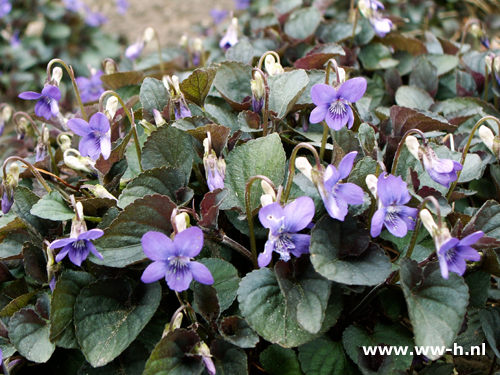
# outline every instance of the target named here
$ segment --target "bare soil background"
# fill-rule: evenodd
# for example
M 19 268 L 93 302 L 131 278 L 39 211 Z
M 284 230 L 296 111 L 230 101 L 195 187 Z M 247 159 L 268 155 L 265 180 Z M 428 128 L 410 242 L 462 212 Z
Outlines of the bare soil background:
M 234 10 L 234 0 L 129 0 L 130 6 L 125 15 L 120 15 L 114 11 L 114 7 L 105 10 L 105 14 L 109 19 L 108 23 L 104 26 L 104 30 L 113 35 L 123 35 L 131 43 L 135 42 L 137 38 L 141 34 L 145 27 L 151 26 L 157 30 L 162 45 L 168 44 L 177 43 L 183 34 L 190 36 L 198 35 L 194 29 L 196 25 L 208 26 L 214 23 L 209 13 L 211 9 L 216 8 L 230 10 Z

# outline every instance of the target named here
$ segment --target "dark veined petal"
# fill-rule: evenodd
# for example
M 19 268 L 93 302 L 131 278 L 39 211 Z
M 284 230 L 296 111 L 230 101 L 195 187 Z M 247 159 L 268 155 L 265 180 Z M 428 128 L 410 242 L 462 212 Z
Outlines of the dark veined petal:
M 456 273 L 461 276 L 465 273 L 466 269 L 466 260 L 461 257 L 456 255 L 450 260 L 446 259 L 449 271 L 452 272 Z
M 57 263 L 58 262 L 62 261 L 65 256 L 72 250 L 72 242 L 70 243 L 65 245 L 61 251 L 57 254 L 55 259 Z
M 91 130 L 96 130 L 101 133 L 107 133 L 110 129 L 110 124 L 108 119 L 107 116 L 100 112 L 96 112 L 90 119 L 89 122 L 89 126 Z
M 346 109 L 339 113 L 332 113 L 331 109 L 328 110 L 326 115 L 325 120 L 328 126 L 332 129 L 337 131 L 341 129 L 348 123 L 349 119 L 349 113 L 348 111 L 350 110 L 352 115 L 352 110 L 349 106 L 344 104 L 339 104 L 345 107 L 345 108 Z
M 168 269 L 168 261 L 155 261 L 148 266 L 144 271 L 140 279 L 145 283 L 151 283 L 161 279 L 165 277 Z
M 279 203 L 275 202 L 275 203 L 270 204 L 263 207 L 259 210 L 259 219 L 262 225 L 266 228 L 271 230 L 271 232 L 276 233 L 279 231 L 284 224 L 284 218 L 285 214 L 284 210 Z
M 344 157 L 340 163 L 338 168 L 339 174 L 340 179 L 344 179 L 348 177 L 353 167 L 353 164 L 355 159 L 357 155 L 357 151 L 353 151 L 344 156 Z
M 73 242 L 72 247 L 72 248 L 69 252 L 69 258 L 72 263 L 80 267 L 82 262 L 86 259 L 90 251 L 86 245 L 86 244 L 80 248 L 76 248 L 74 243 Z
M 188 289 L 191 282 L 193 278 L 192 274 L 187 264 L 180 268 L 174 269 L 172 265 L 170 265 L 165 277 L 168 285 L 170 289 L 180 292 Z
M 395 236 L 400 238 L 405 236 L 408 232 L 408 228 L 406 223 L 398 213 L 394 212 L 390 212 L 391 206 L 387 210 L 385 219 L 384 223 L 389 232 Z
M 313 102 L 316 106 L 326 105 L 328 106 L 335 100 L 339 97 L 336 90 L 332 86 L 325 84 L 315 84 L 311 89 L 311 98 Z
M 45 102 L 43 98 L 42 98 L 35 104 L 34 111 L 36 115 L 40 117 L 44 117 L 47 121 L 48 120 L 52 117 L 52 111 L 49 103 Z
M 327 210 L 328 214 L 333 218 L 338 220 L 343 221 L 348 212 L 348 207 L 347 202 L 340 197 L 336 193 L 337 187 L 335 187 L 328 191 L 321 195 L 321 190 L 320 192 L 324 205 Z
M 92 132 L 92 130 L 90 127 L 89 123 L 88 123 L 82 119 L 73 118 L 73 119 L 68 120 L 67 125 L 72 132 L 82 137 L 86 136 L 87 134 Z
M 286 205 L 284 209 L 285 218 L 284 222 L 285 226 L 285 231 L 289 233 L 295 233 L 305 228 L 310 223 L 314 216 L 315 210 L 314 201 L 310 197 L 304 196 L 298 198 L 292 202 Z
M 451 238 L 442 244 L 438 252 L 438 255 L 445 255 L 447 251 L 454 248 L 455 246 L 459 244 L 459 240 L 455 238 Z
M 366 91 L 367 86 L 367 82 L 365 78 L 361 77 L 357 77 L 348 80 L 343 83 L 339 89 L 337 94 L 339 98 L 343 98 L 351 103 L 355 102 L 362 98 Z
M 326 167 L 324 174 L 323 175 L 324 182 L 323 180 L 324 187 L 327 192 L 331 192 L 334 186 L 338 183 L 341 178 L 339 172 L 336 167 L 330 164 Z
M 79 146 L 79 150 L 82 156 L 89 156 L 91 159 L 96 160 L 98 159 L 101 152 L 100 139 L 93 133 L 89 133 L 83 137 L 80 141 Z
M 202 230 L 198 227 L 190 227 L 179 233 L 174 237 L 174 242 L 176 249 L 176 256 L 185 256 L 191 258 L 197 256 L 200 252 L 203 246 L 204 239 Z
M 305 254 L 309 253 L 310 241 L 311 236 L 306 234 L 295 234 L 291 236 L 291 240 L 294 244 L 296 248 L 290 249 L 291 253 L 297 257 L 300 257 L 301 254 Z
M 175 244 L 169 237 L 162 233 L 153 231 L 149 231 L 142 236 L 141 242 L 144 254 L 150 259 L 154 261 L 166 261 L 170 256 L 174 256 L 176 252 Z
M 187 264 L 189 268 L 191 271 L 193 277 L 196 281 L 206 285 L 211 285 L 215 282 L 212 275 L 208 268 L 203 264 L 195 261 L 192 261 Z
M 30 91 L 26 92 L 24 92 L 18 95 L 19 98 L 26 100 L 36 100 L 41 98 L 42 96 L 42 94 L 36 92 Z

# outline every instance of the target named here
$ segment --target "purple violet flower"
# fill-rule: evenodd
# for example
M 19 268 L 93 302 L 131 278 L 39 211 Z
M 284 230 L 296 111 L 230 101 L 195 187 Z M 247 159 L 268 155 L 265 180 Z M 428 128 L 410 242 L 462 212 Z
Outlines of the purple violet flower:
M 456 273 L 461 276 L 466 272 L 466 260 L 475 261 L 479 261 L 481 258 L 480 254 L 469 245 L 472 245 L 483 237 L 484 233 L 481 231 L 477 231 L 459 240 L 456 238 L 451 238 L 449 239 L 441 245 L 437 253 L 442 276 L 444 279 L 448 279 L 450 271 Z
M 109 119 L 102 113 L 98 112 L 90 118 L 88 123 L 82 119 L 74 118 L 69 120 L 67 124 L 70 129 L 76 134 L 82 137 L 79 144 L 79 150 L 82 156 L 89 156 L 92 160 L 97 160 L 102 152 L 104 159 L 108 159 L 111 153 L 110 126 Z
M 241 10 L 246 10 L 250 5 L 250 0 L 234 0 L 235 6 L 236 9 Z
M 94 12 L 87 7 L 86 11 L 85 22 L 88 26 L 93 27 L 98 27 L 103 25 L 108 21 L 107 17 L 103 14 L 97 11 Z
M 229 25 L 225 35 L 223 37 L 220 41 L 219 46 L 226 51 L 231 47 L 238 43 L 238 22 L 237 18 L 233 18 L 230 25 Z
M 90 79 L 85 77 L 77 77 L 76 82 L 80 91 L 81 99 L 83 103 L 85 103 L 99 100 L 101 94 L 105 91 L 103 87 L 103 83 L 100 78 L 104 74 L 100 69 L 94 73 L 91 73 Z
M 177 234 L 173 241 L 163 233 L 151 231 L 147 232 L 141 239 L 143 250 L 146 256 L 153 261 L 144 271 L 141 280 L 145 283 L 152 283 L 164 277 L 170 289 L 179 292 L 187 290 L 193 278 L 202 284 L 211 285 L 214 281 L 213 277 L 208 268 L 204 264 L 190 260 L 199 254 L 203 246 L 203 233 L 201 229 L 197 227 L 190 227 Z
M 310 235 L 297 233 L 305 228 L 310 224 L 315 212 L 314 201 L 309 197 L 303 196 L 288 204 L 284 208 L 277 202 L 262 207 L 259 212 L 259 218 L 262 225 L 266 228 L 270 229 L 268 239 L 265 244 L 265 251 L 258 256 L 258 263 L 259 267 L 265 267 L 270 263 L 273 251 L 277 252 L 282 260 L 286 261 L 290 260 L 290 253 L 298 257 L 302 254 L 309 253 Z
M 9 0 L 0 0 L 0 19 L 2 18 L 11 12 L 12 8 L 12 6 Z
M 386 34 L 390 32 L 393 25 L 392 21 L 387 18 L 383 18 L 380 11 L 385 9 L 383 4 L 379 1 L 375 0 L 361 0 L 359 3 L 359 7 L 362 14 L 367 17 L 375 32 L 379 37 L 385 37 Z
M 69 254 L 69 260 L 77 266 L 81 266 L 81 263 L 86 259 L 90 251 L 98 258 L 102 260 L 103 258 L 101 254 L 96 249 L 90 240 L 94 240 L 101 237 L 104 233 L 103 230 L 95 228 L 81 233 L 75 238 L 68 238 L 56 240 L 50 244 L 49 249 L 64 247 L 57 255 L 55 259 L 59 263 L 65 256 Z
M 58 101 L 61 99 L 61 93 L 58 87 L 53 85 L 46 85 L 43 89 L 41 93 L 34 92 L 30 91 L 21 93 L 18 97 L 22 99 L 29 100 L 38 100 L 35 106 L 34 111 L 37 116 L 44 117 L 47 121 L 52 117 L 56 117 L 59 113 Z
M 330 216 L 335 219 L 343 221 L 348 212 L 348 204 L 358 205 L 364 203 L 364 192 L 360 187 L 352 183 L 341 183 L 340 180 L 347 178 L 351 172 L 357 153 L 358 152 L 354 151 L 347 154 L 342 160 L 339 165 L 339 169 L 332 165 L 328 165 L 323 175 L 323 181 L 318 184 L 318 190 L 321 196 L 325 206 Z
M 140 55 L 145 45 L 143 40 L 141 40 L 131 45 L 126 49 L 125 54 L 126 57 L 131 60 L 136 60 Z
M 117 12 L 122 15 L 126 13 L 128 9 L 130 4 L 129 3 L 127 0 L 116 0 L 116 4 Z
M 401 176 L 396 177 L 387 173 L 383 173 L 379 175 L 376 189 L 379 206 L 372 218 L 371 229 L 371 236 L 374 237 L 380 236 L 384 224 L 390 233 L 397 237 L 404 237 L 408 230 L 413 230 L 415 225 L 414 220 L 417 214 L 418 209 L 405 206 L 404 205 L 410 201 L 411 197 L 407 189 L 407 184 L 402 180 Z
M 82 3 L 78 0 L 62 0 L 63 3 L 65 7 L 68 11 L 71 11 L 76 13 L 83 7 Z
M 215 24 L 219 24 L 227 17 L 228 13 L 228 11 L 223 9 L 215 9 L 215 8 L 210 11 L 210 15 L 213 19 Z
M 186 117 L 190 117 L 193 115 L 192 114 L 188 106 L 183 103 L 182 101 L 178 101 L 174 107 L 175 118 L 178 119 L 180 119 Z
M 12 189 L 8 189 L 4 186 L 2 198 L 1 203 L 2 212 L 6 215 L 10 211 L 13 205 L 14 201 L 14 190 Z
M 311 92 L 311 97 L 314 103 L 317 107 L 310 113 L 310 123 L 318 123 L 325 120 L 328 126 L 333 129 L 339 131 L 347 122 L 349 130 L 352 126 L 355 119 L 350 104 L 355 102 L 362 98 L 367 88 L 367 82 L 365 78 L 361 77 L 346 80 L 338 89 L 338 90 L 326 84 L 317 84 L 312 87 Z
M 11 36 L 9 41 L 11 48 L 16 49 L 20 47 L 21 43 L 21 42 L 19 38 L 20 31 L 19 30 L 15 30 Z

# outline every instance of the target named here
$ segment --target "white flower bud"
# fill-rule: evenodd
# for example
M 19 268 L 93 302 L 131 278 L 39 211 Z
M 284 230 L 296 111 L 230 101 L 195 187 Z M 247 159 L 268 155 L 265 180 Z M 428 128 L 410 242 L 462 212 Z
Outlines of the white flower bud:
M 10 164 L 9 169 L 9 173 L 13 178 L 16 186 L 17 186 L 19 179 L 20 170 L 19 165 L 15 162 L 14 162 Z
M 345 70 L 342 68 L 338 68 L 338 75 L 339 83 L 342 84 L 345 82 L 346 74 Z
M 437 232 L 438 228 L 431 214 L 427 209 L 424 209 L 420 211 L 420 218 L 425 227 L 430 234 L 432 235 Z
M 273 197 L 272 196 L 267 194 L 262 194 L 264 195 L 261 195 L 260 199 L 262 207 L 264 207 L 270 204 L 274 203 Z
M 172 75 L 171 80 L 172 83 L 176 92 L 176 94 L 180 94 L 181 92 L 179 84 L 179 80 L 178 76 L 174 75 Z
M 155 35 L 155 30 L 151 27 L 149 27 L 145 29 L 143 36 L 143 40 L 147 43 L 151 41 L 153 39 Z
M 63 152 L 67 150 L 71 147 L 71 138 L 66 134 L 61 134 L 58 139 L 58 143 L 60 146 L 60 147 Z
M 500 56 L 496 56 L 493 61 L 493 69 L 496 71 L 494 72 L 500 73 Z
M 377 190 L 378 180 L 376 176 L 372 174 L 368 174 L 370 175 L 367 175 L 365 180 L 368 187 L 371 192 L 376 199 L 378 197 L 377 192 Z
M 369 7 L 367 4 L 366 0 L 359 0 L 358 3 L 358 8 L 360 12 L 363 16 L 367 18 L 369 17 L 371 12 Z
M 28 24 L 25 32 L 25 36 L 28 37 L 33 37 L 38 38 L 39 36 L 40 38 L 43 33 L 45 26 L 45 22 L 41 20 L 35 20 L 37 21 L 33 21 Z
M 66 166 L 72 169 L 77 171 L 81 171 L 89 173 L 93 173 L 94 167 L 94 162 L 88 157 L 82 157 L 80 153 L 76 150 L 70 148 L 65 151 L 63 155 L 63 159 Z M 72 153 L 78 156 L 70 155 Z
M 157 127 L 164 125 L 166 122 L 162 115 L 161 114 L 157 109 L 153 109 L 153 111 L 155 122 Z
M 251 83 L 251 89 L 253 94 L 256 99 L 260 100 L 264 95 L 265 90 L 264 81 L 260 73 L 257 73 L 254 80 L 253 78 L 250 83 Z
M 188 38 L 185 34 L 183 35 L 182 35 L 179 41 L 179 46 L 183 48 L 186 48 L 188 45 Z
M 271 185 L 267 182 L 263 180 L 261 180 L 261 186 L 265 194 L 270 195 L 274 200 L 276 199 L 276 195 L 274 190 Z
M 408 149 L 413 156 L 418 160 L 420 160 L 419 150 L 420 146 L 419 142 L 416 137 L 410 135 L 406 137 L 405 143 L 408 148 Z
M 63 72 L 61 67 L 55 67 L 52 72 L 52 80 L 58 85 L 59 85 L 63 75 Z
M 202 52 L 203 50 L 203 43 L 202 39 L 198 38 L 195 38 L 193 41 L 193 51 L 198 52 Z
M 162 78 L 162 81 L 165 87 L 169 92 L 170 90 L 169 77 L 166 75 L 165 74 Z
M 174 221 L 175 221 L 176 233 L 179 233 L 190 227 L 190 219 L 188 214 L 184 212 L 181 213 L 175 216 Z
M 493 144 L 495 136 L 493 132 L 491 131 L 489 127 L 482 125 L 479 129 L 479 135 L 481 139 L 489 149 L 493 151 Z
M 115 73 L 116 71 L 116 66 L 114 62 L 108 60 L 105 64 L 104 72 L 106 75 Z
M 492 69 L 493 60 L 491 56 L 487 55 L 485 58 L 485 63 L 487 67 L 487 72 L 490 73 L 491 73 Z
M 114 117 L 116 113 L 118 106 L 118 99 L 114 96 L 112 96 L 107 100 L 106 105 L 106 111 L 108 119 L 112 120 Z
M 311 173 L 312 167 L 307 158 L 303 157 L 297 157 L 295 160 L 295 164 L 296 168 L 300 170 L 310 181 L 313 181 Z
M 2 110 L 0 114 L 1 119 L 6 123 L 9 121 L 12 115 L 12 109 L 10 106 L 6 105 L 2 108 Z
M 105 187 L 99 184 L 94 185 L 84 184 L 85 185 L 81 185 L 81 187 L 89 189 L 94 195 L 95 196 L 99 198 L 105 198 L 110 199 L 115 201 L 119 200 L 115 197 L 110 193 L 109 193 Z
M 279 74 L 284 72 L 284 70 L 280 63 L 276 62 L 276 61 L 273 55 L 270 54 L 266 56 L 265 61 L 265 68 L 269 75 L 271 76 Z

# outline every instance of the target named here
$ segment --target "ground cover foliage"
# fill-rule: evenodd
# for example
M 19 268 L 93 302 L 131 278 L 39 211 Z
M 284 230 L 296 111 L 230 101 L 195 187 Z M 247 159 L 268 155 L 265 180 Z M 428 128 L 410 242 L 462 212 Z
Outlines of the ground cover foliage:
M 92 374 L 407 374 L 495 373 L 500 355 L 499 263 L 500 233 L 500 139 L 498 38 L 492 30 L 499 21 L 496 2 L 389 2 L 384 12 L 377 1 L 343 2 L 238 1 L 234 18 L 224 12 L 212 14 L 217 24 L 199 37 L 146 55 L 142 49 L 160 36 L 146 28 L 118 64 L 104 53 L 102 75 L 95 70 L 90 79 L 76 81 L 65 55 L 56 55 L 47 65 L 44 87 L 18 86 L 17 100 L 1 103 L 2 215 L 0 219 L 0 344 L 3 373 Z M 366 354 L 362 346 L 409 347 L 406 354 Z M 464 355 L 431 350 L 461 347 Z M 429 348 L 424 356 L 413 352 L 413 346 Z M 472 355 L 472 348 L 484 346 L 485 355 Z M 0 21 L 16 15 L 12 9 Z

